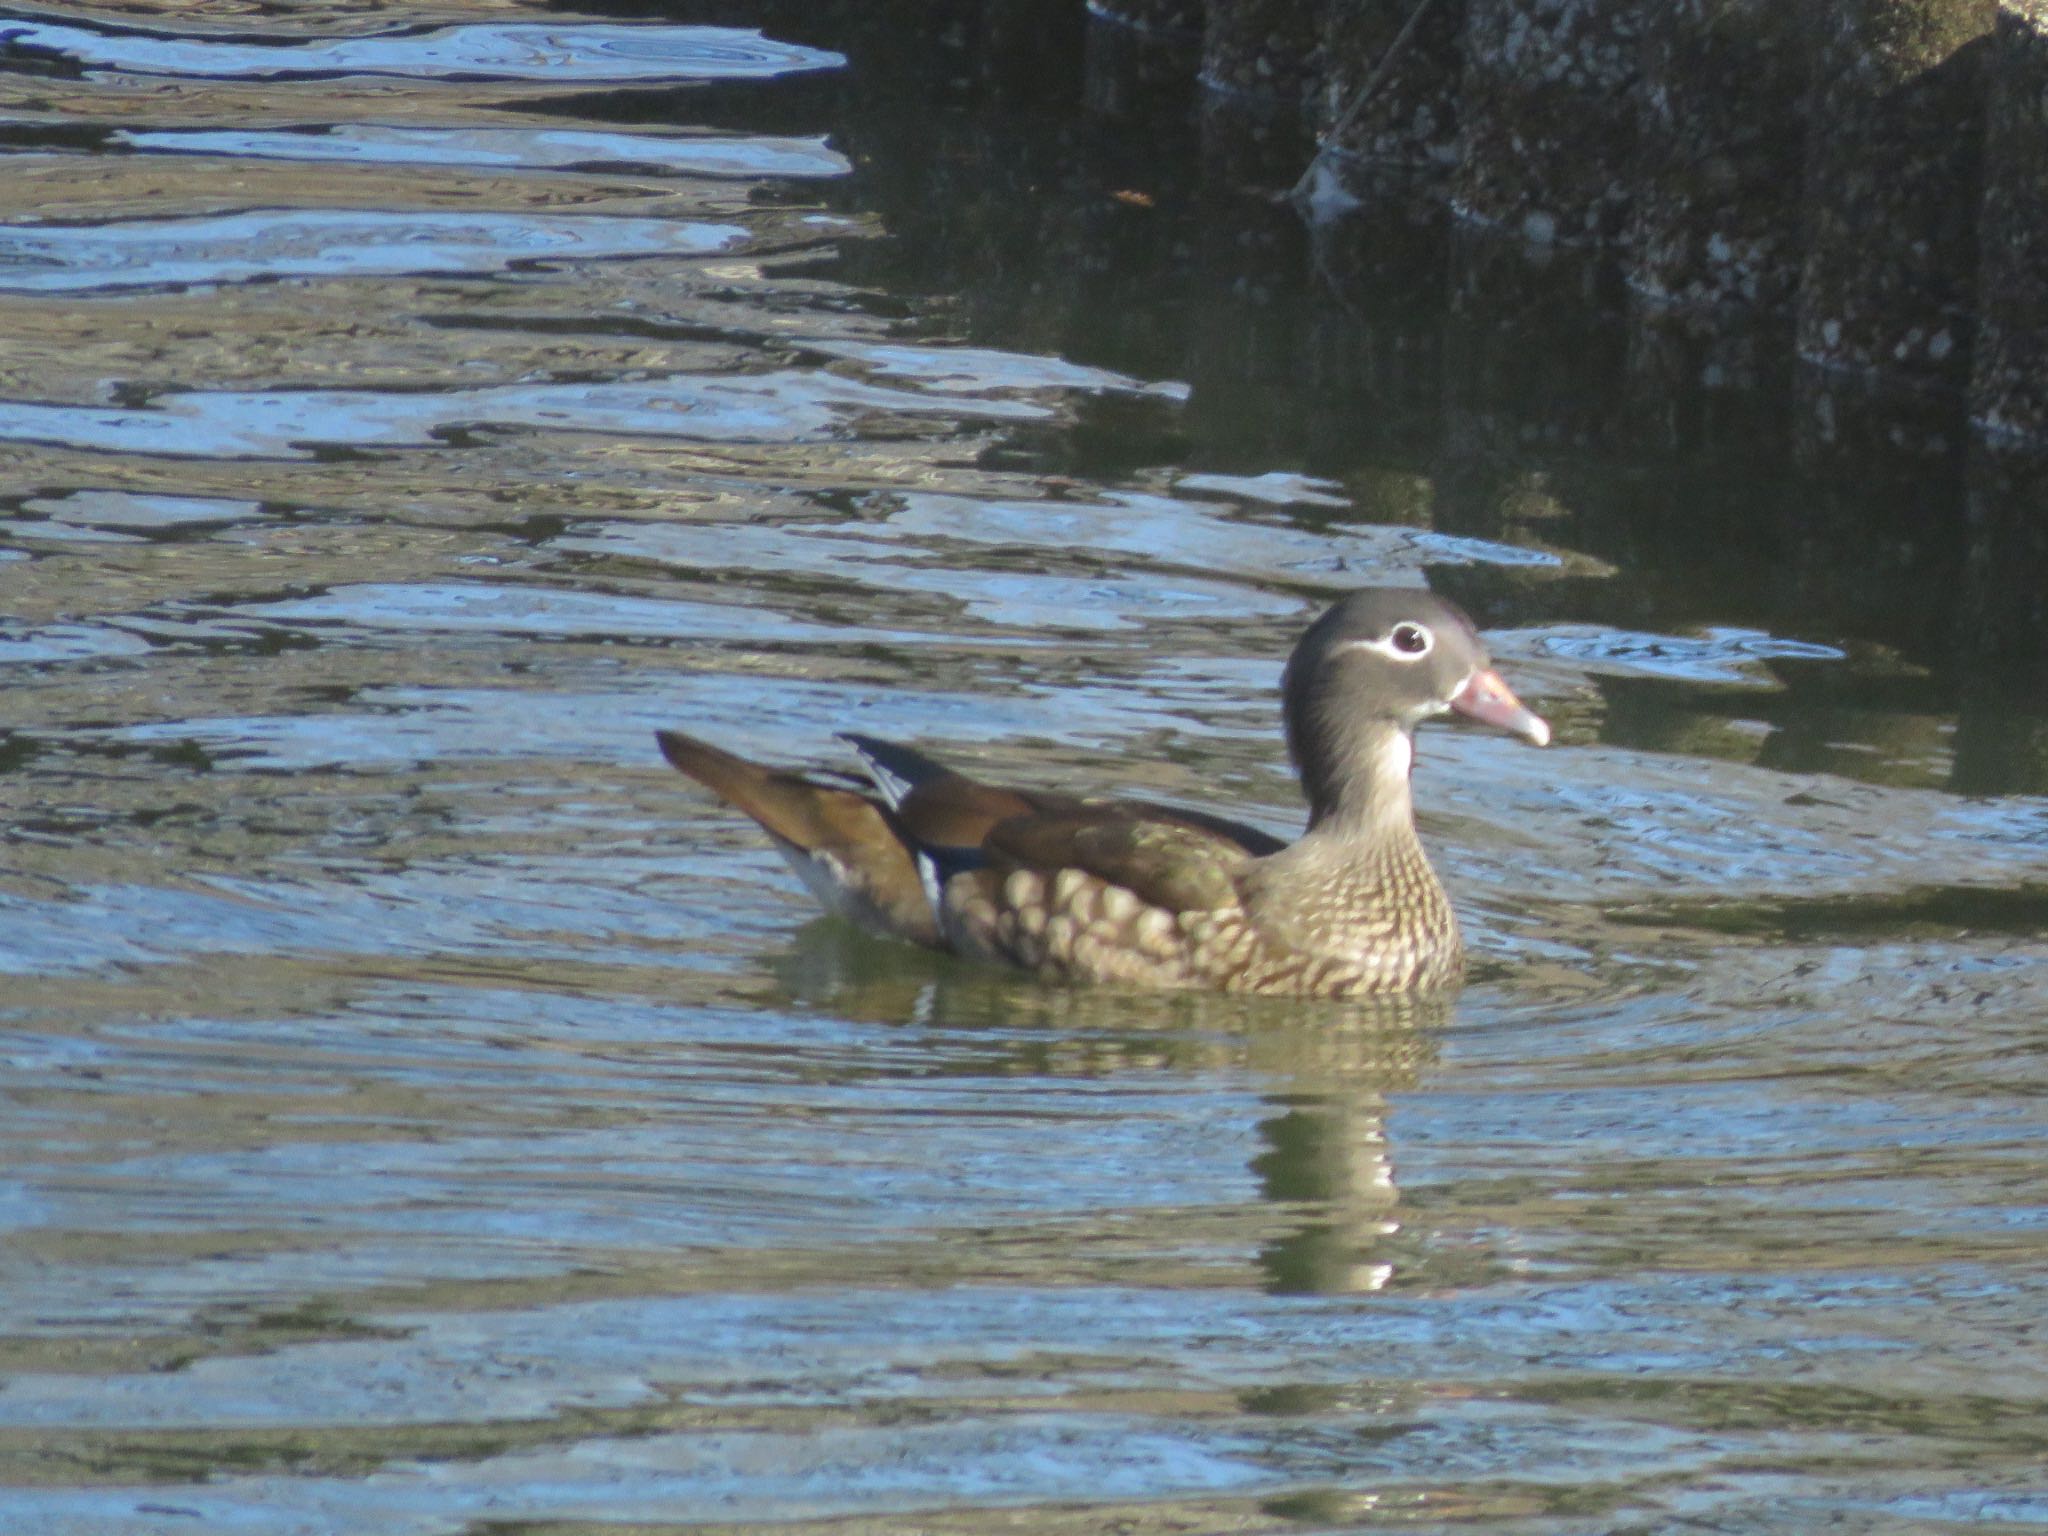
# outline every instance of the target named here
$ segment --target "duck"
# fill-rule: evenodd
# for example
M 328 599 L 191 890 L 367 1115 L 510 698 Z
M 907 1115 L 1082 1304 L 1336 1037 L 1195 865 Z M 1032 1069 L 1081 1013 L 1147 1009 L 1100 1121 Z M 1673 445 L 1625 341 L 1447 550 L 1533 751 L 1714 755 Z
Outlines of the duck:
M 1456 914 L 1419 838 L 1410 790 L 1416 727 L 1450 713 L 1546 746 L 1552 731 L 1501 679 L 1473 622 L 1452 602 L 1422 589 L 1371 587 L 1343 596 L 1310 624 L 1293 649 L 1280 682 L 1284 739 L 1309 807 L 1305 829 L 1292 842 L 1216 814 L 1147 801 L 998 786 L 968 776 L 905 744 L 846 734 L 863 772 L 831 777 L 760 764 L 677 730 L 656 732 L 668 763 L 758 824 L 823 906 L 871 932 L 1021 969 L 1047 981 L 1330 998 L 1437 992 L 1461 979 L 1463 951 Z

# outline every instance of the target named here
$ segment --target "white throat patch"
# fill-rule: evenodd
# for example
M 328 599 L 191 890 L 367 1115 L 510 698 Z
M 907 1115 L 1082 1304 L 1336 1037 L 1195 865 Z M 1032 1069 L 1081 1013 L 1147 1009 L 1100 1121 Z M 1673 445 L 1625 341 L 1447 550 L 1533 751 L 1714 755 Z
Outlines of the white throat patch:
M 1394 730 L 1389 734 L 1386 744 L 1382 749 L 1378 766 L 1382 775 L 1406 780 L 1411 776 L 1413 761 L 1413 742 L 1406 730 Z

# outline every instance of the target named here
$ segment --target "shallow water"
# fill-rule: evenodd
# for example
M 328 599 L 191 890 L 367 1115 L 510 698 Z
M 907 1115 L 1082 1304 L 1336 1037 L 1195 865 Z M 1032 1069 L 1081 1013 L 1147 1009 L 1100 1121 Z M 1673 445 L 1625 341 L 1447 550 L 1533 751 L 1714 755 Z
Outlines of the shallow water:
M 1396 363 L 1425 322 L 1317 310 L 1283 223 L 1142 179 L 1127 135 L 1012 109 L 950 34 L 818 5 L 803 31 L 452 5 L 391 22 L 375 10 L 62 12 L 9 21 L 0 242 L 0 675 L 4 675 L 0 1191 L 0 1514 L 7 1532 L 633 1530 L 1933 1530 L 2048 1526 L 2048 1262 L 2040 1151 L 2048 1122 L 2048 727 L 1960 638 L 1952 590 L 1873 534 L 1829 544 L 1823 485 L 1763 447 L 1733 468 L 1714 432 L 1657 452 L 1576 423 L 1549 355 L 1430 396 Z M 1286 832 L 1298 816 L 1272 723 L 1280 656 L 1316 604 L 1351 584 L 1427 580 L 1476 608 L 1511 679 L 1560 729 L 1549 752 L 1444 727 L 1424 735 L 1417 793 L 1474 951 L 1472 983 L 1448 1009 L 1386 1010 L 1050 990 L 862 939 L 813 915 L 758 834 L 665 769 L 651 732 L 677 724 L 771 759 L 831 764 L 839 729 L 904 737 L 1015 778 L 1219 806 Z M 1726 384 L 1703 411 L 1735 426 L 1770 416 L 1768 381 Z

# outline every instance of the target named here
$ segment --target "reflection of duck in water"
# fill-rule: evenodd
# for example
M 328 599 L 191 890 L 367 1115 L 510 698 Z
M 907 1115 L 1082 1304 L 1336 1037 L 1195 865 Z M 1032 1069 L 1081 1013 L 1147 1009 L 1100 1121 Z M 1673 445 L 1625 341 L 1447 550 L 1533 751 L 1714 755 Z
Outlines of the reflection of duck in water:
M 1307 831 L 1291 845 L 1224 818 L 1137 801 L 1093 799 L 984 786 L 902 746 L 851 737 L 871 772 L 873 795 L 762 767 L 677 732 L 659 735 L 669 761 L 756 819 L 824 904 L 870 929 L 978 957 L 1004 959 L 1045 978 L 1288 995 L 1347 996 L 1437 988 L 1457 978 L 1462 954 L 1454 914 L 1418 840 L 1409 789 L 1413 730 L 1423 719 L 1452 710 L 1545 744 L 1550 731 L 1493 673 L 1477 631 L 1456 607 L 1423 591 L 1369 588 L 1339 602 L 1311 626 L 1293 651 L 1283 682 L 1286 738 L 1311 806 Z
M 1186 991 L 1043 987 L 1015 973 L 874 946 L 838 920 L 809 924 L 771 962 L 774 984 L 762 1005 L 900 1029 L 905 1051 L 868 1055 L 866 1069 L 887 1075 L 914 1061 L 917 1078 L 956 1078 L 969 1088 L 963 1113 L 1032 1114 L 1049 1100 L 1031 1085 L 1090 1080 L 1112 1088 L 1104 1104 L 1139 1104 L 1168 1119 L 1188 1116 L 1223 1143 L 1251 1131 L 1250 1188 L 1226 1179 L 1209 1204 L 1120 1204 L 1042 1235 L 1066 1266 L 1080 1249 L 1115 1267 L 1119 1284 L 1185 1284 L 1187 1264 L 1199 1266 L 1209 1284 L 1228 1278 L 1280 1294 L 1342 1294 L 1383 1289 L 1414 1253 L 1419 1238 L 1406 1230 L 1394 1143 L 1386 1125 L 1389 1098 L 1424 1084 L 1436 1060 L 1455 1001 L 1445 992 L 1324 1002 Z M 1046 1133 L 1081 1161 L 1103 1149 L 1088 1121 L 1074 1124 L 1072 1101 L 1051 1093 Z M 1011 1230 L 1004 1235 L 1004 1265 L 1020 1264 L 1033 1241 Z M 1112 1138 L 1113 1157 L 1129 1152 L 1120 1134 Z M 1003 1081 L 1019 1086 L 1015 1095 L 991 1091 Z
M 1400 1230 L 1400 1196 L 1386 1123 L 1385 1092 L 1414 1086 L 1416 1073 L 1384 1069 L 1369 1076 L 1303 1082 L 1267 1100 L 1274 1112 L 1259 1122 L 1258 1131 L 1266 1149 L 1250 1162 L 1265 1199 L 1287 1212 L 1286 1226 L 1259 1245 L 1258 1260 L 1268 1290 L 1283 1294 L 1332 1294 L 1382 1289 L 1394 1272 L 1389 1239 Z M 1414 1038 L 1434 1044 L 1434 1034 L 1416 1034 Z

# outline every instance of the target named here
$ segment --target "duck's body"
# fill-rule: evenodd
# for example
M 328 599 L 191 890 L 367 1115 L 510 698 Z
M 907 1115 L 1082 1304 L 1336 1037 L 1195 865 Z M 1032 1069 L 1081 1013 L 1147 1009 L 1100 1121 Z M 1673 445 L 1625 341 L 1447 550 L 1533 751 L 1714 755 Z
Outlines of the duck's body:
M 1377 589 L 1358 593 L 1327 612 L 1297 645 L 1284 682 L 1288 742 L 1310 800 L 1310 826 L 1292 845 L 1223 818 L 1141 802 L 1032 793 L 979 784 L 908 748 L 853 736 L 873 782 L 855 790 L 765 768 L 676 732 L 659 733 L 667 759 L 758 821 L 825 905 L 878 932 L 1019 966 L 1049 979 L 1306 996 L 1350 996 L 1436 989 L 1457 979 L 1462 960 L 1456 919 L 1417 837 L 1408 785 L 1415 723 L 1451 708 L 1543 743 L 1550 733 L 1492 674 L 1472 625 L 1451 605 L 1420 591 Z

